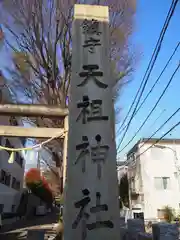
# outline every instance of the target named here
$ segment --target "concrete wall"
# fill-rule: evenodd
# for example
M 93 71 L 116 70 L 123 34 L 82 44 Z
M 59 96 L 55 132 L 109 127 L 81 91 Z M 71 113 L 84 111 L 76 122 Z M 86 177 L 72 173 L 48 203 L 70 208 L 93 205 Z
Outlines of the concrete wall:
M 17 198 L 18 191 L 14 190 L 15 189 L 10 188 L 3 184 L 0 184 L 0 204 L 3 204 L 4 205 L 3 212 L 11 212 L 12 210 L 12 205 L 15 205 L 17 208 L 17 206 L 19 202 L 17 201 L 16 200 L 16 196 Z

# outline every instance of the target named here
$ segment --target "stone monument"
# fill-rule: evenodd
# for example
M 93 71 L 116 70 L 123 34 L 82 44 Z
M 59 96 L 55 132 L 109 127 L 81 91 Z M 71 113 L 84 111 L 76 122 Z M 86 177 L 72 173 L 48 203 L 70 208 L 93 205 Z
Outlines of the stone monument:
M 119 220 L 120 214 L 118 200 L 118 185 L 116 167 L 116 149 L 114 135 L 114 124 L 113 85 L 110 66 L 109 43 L 109 12 L 108 7 L 91 5 L 80 5 L 76 4 L 74 8 L 74 17 L 72 33 L 72 76 L 70 90 L 69 115 L 68 157 L 67 158 L 67 180 L 65 186 L 65 199 L 64 214 L 63 218 L 64 222 L 64 240 L 120 240 L 120 231 Z

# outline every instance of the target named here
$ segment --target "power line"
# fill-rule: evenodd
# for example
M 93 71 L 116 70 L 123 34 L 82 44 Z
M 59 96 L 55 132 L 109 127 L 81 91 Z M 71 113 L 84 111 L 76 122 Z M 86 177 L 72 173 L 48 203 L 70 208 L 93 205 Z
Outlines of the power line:
M 147 94 L 146 96 L 136 111 L 134 115 L 135 116 L 139 111 L 142 107 L 149 96 L 152 92 L 155 87 L 159 81 L 161 77 L 170 63 L 172 59 L 177 51 L 180 45 L 180 41 L 176 46 L 172 54 L 169 58 L 163 69 L 153 85 L 150 90 Z M 121 128 L 122 124 L 120 127 L 117 133 L 117 135 L 121 134 L 121 132 L 127 127 L 127 123 L 123 128 Z
M 164 37 L 168 27 L 171 19 L 173 15 L 178 2 L 178 0 L 173 0 L 175 1 L 172 1 L 169 11 L 162 29 L 157 43 L 150 61 L 148 65 L 148 67 L 142 80 L 140 86 L 138 90 L 131 106 L 121 126 L 124 125 L 125 122 L 131 110 L 132 109 L 137 98 L 139 93 L 140 92 L 140 94 L 135 107 L 132 114 L 130 119 L 128 123 L 125 131 L 119 144 L 119 146 L 120 146 L 124 139 L 131 123 L 137 108 L 140 100 L 144 91 L 151 73 L 153 68 L 156 61 L 161 48 Z M 141 87 L 142 87 L 141 93 L 140 91 Z M 148 72 L 149 69 L 149 74 Z M 147 74 L 147 78 L 146 76 Z
M 148 115 L 139 128 L 134 135 L 124 147 L 119 151 L 117 152 L 119 153 L 123 151 L 134 139 L 143 127 L 153 112 L 157 106 L 167 90 L 170 85 L 170 84 L 172 81 L 176 73 L 179 69 L 180 65 L 180 62 L 177 67 L 173 73 L 170 79 L 167 84 L 162 93 L 156 102 L 154 106 L 151 111 L 150 111 Z
M 155 125 L 157 121 L 163 114 L 166 110 L 167 109 L 163 109 L 156 119 L 155 120 L 148 128 L 148 131 L 150 129 Z
M 153 60 L 153 59 L 155 55 L 155 59 L 154 60 L 156 61 L 157 56 L 156 58 L 155 54 L 157 54 L 158 54 L 161 47 L 161 44 L 168 26 L 172 16 L 175 8 L 178 1 L 174 2 L 173 0 L 172 2 L 168 13 L 164 24 L 162 29 L 160 33 L 160 35 L 155 48 L 152 55 L 146 71 L 144 76 L 142 80 L 139 88 L 137 92 L 133 102 L 125 118 L 122 123 L 120 129 L 123 126 L 136 100 L 144 81 L 151 64 Z M 149 76 L 152 70 L 151 68 L 150 71 Z M 154 62 L 152 68 L 153 68 L 155 62 Z M 174 6 L 172 5 L 175 4 Z M 157 49 L 157 53 L 156 52 Z
M 137 154 L 137 159 L 139 157 L 150 149 L 154 146 L 167 135 L 178 126 L 180 125 L 180 121 L 177 123 L 170 129 L 164 134 L 163 133 L 162 137 L 156 140 L 155 143 L 154 143 L 144 151 L 138 155 Z
M 164 122 L 150 137 L 145 141 L 144 141 L 143 145 L 141 145 L 139 149 L 141 149 L 145 144 L 149 142 L 149 139 L 150 141 L 152 137 L 156 135 L 156 133 L 160 130 L 174 117 L 180 110 L 180 108 L 179 108 Z
M 180 108 L 179 108 L 164 122 L 149 138 L 148 138 L 143 144 L 140 148 L 141 148 L 154 136 L 155 136 L 156 133 L 163 128 L 166 124 L 167 123 L 180 111 Z

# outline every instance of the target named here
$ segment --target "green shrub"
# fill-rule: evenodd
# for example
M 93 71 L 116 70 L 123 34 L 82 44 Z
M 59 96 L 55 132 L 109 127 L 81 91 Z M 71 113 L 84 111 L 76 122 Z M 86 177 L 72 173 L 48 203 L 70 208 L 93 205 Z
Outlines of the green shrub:
M 169 207 L 170 206 L 166 206 L 163 208 L 164 214 L 164 218 L 167 222 L 171 223 L 174 219 L 175 218 L 175 214 L 173 208 Z

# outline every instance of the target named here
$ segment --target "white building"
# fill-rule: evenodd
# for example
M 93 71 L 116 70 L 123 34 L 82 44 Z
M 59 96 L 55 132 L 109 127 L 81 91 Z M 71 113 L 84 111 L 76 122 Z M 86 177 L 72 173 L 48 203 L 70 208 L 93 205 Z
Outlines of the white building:
M 158 143 L 158 139 L 142 139 L 128 152 L 126 165 L 128 166 L 128 176 L 130 188 L 129 192 L 130 194 L 130 206 L 133 212 L 144 212 L 144 219 L 158 219 L 162 217 L 163 213 L 163 207 L 168 205 L 174 209 L 178 214 L 180 207 L 180 183 L 179 178 L 180 170 L 180 139 L 164 139 L 159 142 Z
M 8 151 L 2 150 L 0 152 L 0 208 L 4 212 L 10 212 L 15 211 L 15 210 L 19 203 L 20 193 L 23 186 L 24 170 L 24 159 L 22 155 L 23 154 L 19 152 L 15 153 L 15 160 L 12 164 L 8 163 L 8 161 L 10 154 Z M 20 138 L 13 137 L 9 138 L 5 137 L 0 137 L 0 144 L 1 146 L 5 146 L 11 148 L 19 148 L 23 147 L 24 143 L 24 139 Z M 0 103 L 4 103 L 11 102 L 10 94 L 8 88 L 4 86 L 3 85 L 3 78 L 4 77 L 0 76 L 0 97 L 1 95 Z M 0 116 L 0 125 L 19 125 L 20 120 L 12 117 L 2 116 Z

